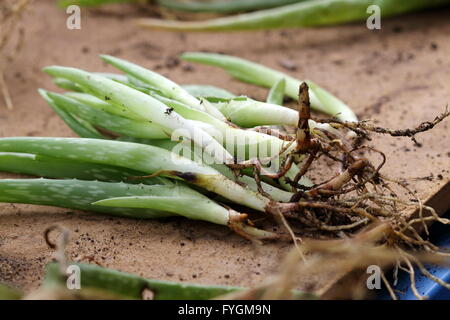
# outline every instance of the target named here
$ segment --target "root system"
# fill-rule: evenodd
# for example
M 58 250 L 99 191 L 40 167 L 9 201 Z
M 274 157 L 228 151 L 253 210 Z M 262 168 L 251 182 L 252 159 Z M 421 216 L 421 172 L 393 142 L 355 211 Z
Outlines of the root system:
M 363 269 L 372 264 L 382 267 L 394 266 L 397 273 L 399 268 L 410 274 L 412 290 L 419 300 L 424 298 L 417 291 L 414 280 L 415 264 L 423 275 L 446 287 L 450 287 L 424 269 L 423 263 L 449 264 L 449 253 L 443 251 L 430 242 L 417 231 L 420 225 L 428 235 L 428 225 L 434 221 L 449 225 L 450 220 L 439 217 L 433 208 L 424 205 L 406 183 L 386 176 L 381 172 L 387 157 L 383 152 L 364 143 L 370 139 L 370 133 L 385 134 L 397 137 L 410 137 L 416 144 L 415 135 L 422 132 L 429 130 L 449 116 L 448 108 L 432 121 L 423 123 L 415 128 L 402 130 L 394 130 L 372 125 L 369 121 L 353 122 L 344 122 L 334 119 L 313 119 L 317 122 L 328 124 L 338 131 L 311 129 L 308 124 L 311 118 L 307 84 L 303 83 L 300 88 L 299 119 L 298 127 L 294 135 L 297 143 L 296 148 L 286 155 L 286 161 L 278 173 L 270 178 L 282 178 L 293 164 L 299 165 L 300 170 L 295 178 L 289 182 L 295 195 L 288 204 L 273 203 L 268 210 L 276 216 L 280 212 L 285 219 L 277 219 L 296 244 L 299 236 L 296 230 L 302 230 L 302 235 L 316 240 L 306 239 L 296 249 L 298 260 L 290 258 L 288 264 L 295 264 L 297 273 L 303 275 L 313 272 L 347 272 Z M 335 164 L 336 173 L 330 177 L 309 187 L 302 186 L 298 182 L 322 156 Z M 292 287 L 279 284 L 286 282 L 282 272 L 271 285 L 263 285 L 271 298 L 287 298 Z M 256 176 L 265 171 L 258 160 L 246 161 L 253 164 Z M 397 298 L 395 291 L 383 273 L 383 280 L 393 299 Z M 380 160 L 376 164 L 360 154 L 379 154 Z M 407 220 L 407 212 L 418 211 L 418 217 Z M 238 293 L 239 298 L 252 296 L 261 290 L 249 292 L 247 296 Z M 304 257 L 309 253 L 315 254 L 300 261 L 300 257 Z M 289 270 L 290 279 L 295 278 Z M 310 292 L 321 295 L 325 292 Z M 287 132 L 280 136 L 290 136 Z M 277 290 L 286 286 L 286 290 Z M 354 133 L 349 135 L 347 129 Z M 281 269 L 291 269 L 286 266 Z M 274 297 L 272 292 L 278 292 Z

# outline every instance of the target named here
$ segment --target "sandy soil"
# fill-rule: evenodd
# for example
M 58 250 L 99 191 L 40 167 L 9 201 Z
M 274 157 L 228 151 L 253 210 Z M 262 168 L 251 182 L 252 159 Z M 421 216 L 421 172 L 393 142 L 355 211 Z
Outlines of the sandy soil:
M 39 87 L 54 89 L 48 77 L 41 72 L 42 67 L 55 64 L 80 67 L 92 71 L 113 71 L 96 57 L 100 52 L 122 57 L 156 70 L 180 83 L 197 83 L 217 85 L 236 93 L 245 93 L 260 99 L 265 98 L 266 90 L 243 84 L 230 78 L 220 70 L 181 62 L 175 57 L 183 51 L 212 51 L 241 56 L 285 71 L 299 78 L 308 78 L 320 84 L 348 103 L 364 119 L 370 118 L 387 127 L 405 128 L 433 118 L 448 104 L 450 91 L 450 30 L 449 9 L 383 21 L 383 30 L 370 32 L 362 23 L 337 28 L 221 34 L 196 34 L 153 32 L 138 29 L 121 14 L 111 16 L 82 10 L 82 30 L 69 30 L 65 28 L 66 14 L 54 6 L 52 0 L 35 1 L 34 10 L 26 14 L 26 44 L 21 54 L 8 69 L 7 78 L 16 109 L 9 111 L 0 106 L 0 136 L 74 136 L 71 132 L 36 93 Z M 164 221 L 142 221 L 107 217 L 55 208 L 23 205 L 0 204 L 0 281 L 29 290 L 37 287 L 43 275 L 43 267 L 53 256 L 43 240 L 43 230 L 58 222 L 72 231 L 72 241 L 68 248 L 70 258 L 138 274 L 146 277 L 202 283 L 249 286 L 259 283 L 274 271 L 287 248 L 285 244 L 269 244 L 256 248 L 223 227 L 180 219 Z M 449 208 L 450 152 L 450 121 L 447 120 L 431 132 L 419 135 L 420 149 L 407 139 L 386 138 L 382 144 L 377 137 L 372 142 L 391 156 L 384 171 L 392 176 L 414 179 L 412 186 L 425 201 L 440 191 L 433 204 L 442 212 Z M 316 283 L 324 287 L 333 277 L 302 279 L 302 289 Z M 123 5 L 119 10 L 132 16 L 142 15 Z

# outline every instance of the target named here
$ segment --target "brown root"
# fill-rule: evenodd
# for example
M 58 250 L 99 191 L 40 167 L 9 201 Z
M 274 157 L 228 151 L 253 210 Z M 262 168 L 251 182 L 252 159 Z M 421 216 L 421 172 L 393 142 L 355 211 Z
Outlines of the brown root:
M 372 125 L 368 121 L 352 122 L 344 122 L 334 119 L 313 119 L 317 122 L 329 124 L 334 130 L 311 130 L 308 123 L 311 118 L 308 89 L 305 83 L 300 86 L 299 95 L 299 119 L 295 134 L 294 146 L 285 149 L 279 153 L 281 166 L 276 174 L 267 173 L 258 159 L 250 159 L 233 167 L 239 174 L 243 168 L 252 168 L 259 192 L 270 199 L 260 186 L 261 176 L 272 181 L 276 185 L 282 179 L 292 186 L 294 195 L 289 203 L 277 203 L 272 201 L 266 210 L 282 228 L 287 236 L 293 241 L 297 252 L 304 257 L 307 252 L 315 252 L 314 258 L 303 261 L 302 272 L 324 270 L 331 267 L 336 269 L 349 271 L 374 263 L 381 267 L 394 266 L 396 272 L 403 269 L 414 279 L 414 263 L 424 275 L 439 283 L 444 283 L 431 275 L 423 266 L 423 262 L 449 263 L 445 260 L 450 254 L 444 252 L 423 237 L 416 227 L 421 227 L 428 234 L 428 225 L 434 221 L 450 225 L 450 220 L 439 217 L 433 208 L 426 206 L 404 182 L 384 176 L 381 171 L 386 162 L 387 157 L 381 150 L 362 144 L 364 139 L 370 139 L 369 133 L 387 134 L 396 137 L 409 137 L 414 140 L 415 135 L 432 129 L 450 115 L 448 109 L 432 121 L 422 123 L 414 129 L 396 130 Z M 322 156 L 339 167 L 337 174 L 310 187 L 300 186 L 299 181 Z M 379 164 L 372 164 L 364 154 L 370 152 L 378 154 L 381 158 Z M 383 273 L 382 279 L 393 299 L 397 298 L 395 291 Z M 299 167 L 292 181 L 287 176 L 294 165 Z M 405 213 L 417 210 L 418 216 L 409 220 L 405 218 Z M 348 130 L 356 133 L 358 142 L 348 140 Z M 412 280 L 412 288 L 417 297 L 422 299 L 415 286 Z M 334 259 L 335 263 L 327 263 L 327 259 Z M 406 197 L 399 196 L 406 191 Z M 304 241 L 299 243 L 300 236 Z M 265 294 L 264 296 L 277 297 Z
M 382 134 L 386 134 L 395 137 L 410 137 L 416 144 L 415 135 L 432 129 L 439 123 L 449 116 L 450 112 L 447 106 L 442 114 L 436 117 L 433 121 L 429 121 L 423 122 L 416 127 L 411 129 L 394 129 L 384 128 L 379 126 L 375 126 L 366 121 L 354 122 L 347 122 L 341 121 L 337 119 L 314 119 L 316 122 L 333 124 L 335 128 L 336 127 L 344 127 L 353 131 L 359 135 L 368 138 L 368 132 L 372 132 Z

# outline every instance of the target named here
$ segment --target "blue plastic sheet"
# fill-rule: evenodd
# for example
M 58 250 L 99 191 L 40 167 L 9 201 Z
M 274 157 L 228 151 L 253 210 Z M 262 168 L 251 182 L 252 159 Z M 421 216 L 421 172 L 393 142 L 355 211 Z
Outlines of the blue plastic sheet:
M 419 270 L 416 269 L 416 275 L 415 280 L 418 291 L 421 295 L 426 296 L 432 300 L 450 300 L 450 290 L 442 286 L 422 275 Z M 450 226 L 438 223 L 434 223 L 430 229 L 430 238 L 431 242 L 440 247 L 450 249 Z M 399 272 L 399 277 L 398 282 L 394 289 L 403 292 L 401 293 L 397 293 L 399 299 L 404 300 L 415 300 L 417 299 L 410 288 L 410 276 L 405 272 Z M 450 283 L 450 269 L 445 267 L 435 266 L 426 266 L 428 271 L 445 282 Z M 384 289 L 379 295 L 379 299 L 391 299 L 387 291 Z M 450 211 L 444 216 L 449 219 L 450 217 Z

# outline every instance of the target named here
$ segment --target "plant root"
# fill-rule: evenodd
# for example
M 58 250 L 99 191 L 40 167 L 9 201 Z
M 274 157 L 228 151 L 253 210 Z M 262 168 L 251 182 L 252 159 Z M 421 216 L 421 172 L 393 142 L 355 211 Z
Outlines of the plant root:
M 371 125 L 368 121 L 352 122 L 344 122 L 334 119 L 314 119 L 317 123 L 328 123 L 334 130 L 311 130 L 308 123 L 311 118 L 307 83 L 302 83 L 299 92 L 299 119 L 295 134 L 295 148 L 289 147 L 280 152 L 281 167 L 276 174 L 267 173 L 259 159 L 250 159 L 233 167 L 237 171 L 246 168 L 253 168 L 254 177 L 259 186 L 263 176 L 276 184 L 282 177 L 291 185 L 294 195 L 289 203 L 279 203 L 272 201 L 266 210 L 286 232 L 294 243 L 296 253 L 303 257 L 302 273 L 326 269 L 331 266 L 325 259 L 338 257 L 336 264 L 330 264 L 337 270 L 351 270 L 375 263 L 381 267 L 394 266 L 396 271 L 405 270 L 414 279 L 414 263 L 424 275 L 448 288 L 449 285 L 431 275 L 423 266 L 422 262 L 449 263 L 445 259 L 450 256 L 422 237 L 416 227 L 421 225 L 424 232 L 428 235 L 428 226 L 432 221 L 450 225 L 450 220 L 439 217 L 433 208 L 426 206 L 404 182 L 384 176 L 381 171 L 386 162 L 387 156 L 381 151 L 363 143 L 365 139 L 370 140 L 370 133 L 386 134 L 396 137 L 410 137 L 416 144 L 415 135 L 432 129 L 450 115 L 448 108 L 432 121 L 424 122 L 412 129 L 399 130 L 389 129 Z M 300 186 L 298 182 L 322 156 L 339 166 L 339 171 L 332 177 L 309 187 Z M 374 165 L 363 155 L 370 152 L 380 155 L 381 159 L 380 164 Z M 393 299 L 397 298 L 395 291 L 383 273 L 382 279 Z M 402 213 L 417 209 L 419 217 L 407 220 Z M 293 181 L 285 177 L 293 166 L 298 166 L 298 170 Z M 340 130 L 350 130 L 357 135 L 358 145 L 354 139 L 349 140 L 349 134 Z M 417 290 L 413 280 L 411 286 L 417 298 L 424 299 Z M 400 190 L 405 190 L 413 199 L 399 197 Z M 314 258 L 305 258 L 308 252 L 314 252 Z M 258 187 L 259 192 L 270 199 L 270 196 Z M 300 234 L 303 241 L 299 244 Z M 322 258 L 316 257 L 317 252 Z

